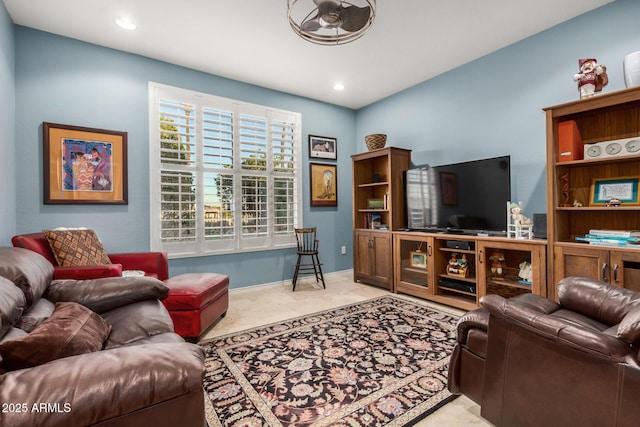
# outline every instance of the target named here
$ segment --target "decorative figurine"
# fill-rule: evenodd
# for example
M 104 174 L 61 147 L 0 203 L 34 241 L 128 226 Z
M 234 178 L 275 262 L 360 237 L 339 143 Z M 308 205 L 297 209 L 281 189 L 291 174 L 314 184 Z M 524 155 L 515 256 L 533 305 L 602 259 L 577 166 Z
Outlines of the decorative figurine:
M 458 253 L 452 253 L 447 268 L 447 274 L 460 277 L 467 277 L 467 273 L 468 265 L 466 255 L 462 254 L 462 258 L 458 258 Z
M 605 203 L 605 207 L 619 207 L 622 203 L 622 201 L 620 199 L 616 198 L 611 198 L 610 200 Z
M 561 207 L 570 207 L 569 200 L 569 173 L 565 173 L 560 176 L 561 186 L 562 200 Z
M 526 284 L 532 284 L 532 269 L 530 261 L 526 259 L 521 263 L 519 265 L 520 269 L 518 275 L 519 279 L 520 277 L 519 283 Z
M 502 275 L 503 269 L 503 264 L 505 260 L 504 254 L 496 251 L 497 252 L 493 252 L 489 258 L 491 262 L 491 272 L 495 274 Z
M 593 96 L 596 92 L 600 92 L 605 85 L 608 84 L 608 77 L 606 73 L 606 67 L 597 63 L 596 58 L 579 59 L 579 64 L 580 72 L 574 75 L 573 79 L 578 82 L 578 87 L 581 99 Z
M 520 204 L 511 203 L 511 215 L 513 222 L 514 225 L 530 225 L 532 224 L 530 219 L 526 217 L 522 213 L 522 208 Z
M 531 220 L 525 216 L 524 216 L 521 202 L 515 203 L 507 202 L 507 238 L 526 239 L 533 239 L 533 225 Z
M 573 206 L 574 207 L 583 207 L 583 204 L 579 201 L 576 199 L 574 199 Z

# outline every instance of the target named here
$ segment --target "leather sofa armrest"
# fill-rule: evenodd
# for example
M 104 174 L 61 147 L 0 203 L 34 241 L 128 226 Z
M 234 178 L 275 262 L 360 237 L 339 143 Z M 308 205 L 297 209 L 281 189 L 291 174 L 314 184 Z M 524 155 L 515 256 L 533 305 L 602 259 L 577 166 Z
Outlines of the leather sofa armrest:
M 119 253 L 107 254 L 113 263 L 121 264 L 123 270 L 139 270 L 144 271 L 146 275 L 155 277 L 160 280 L 165 280 L 169 277 L 168 272 L 168 257 L 166 252 L 138 252 L 134 253 Z
M 571 323 L 564 319 L 553 316 L 552 312 L 548 313 L 537 307 L 513 299 L 509 300 L 497 295 L 489 295 L 481 298 L 481 304 L 489 311 L 490 315 L 499 317 L 509 324 L 552 341 L 558 345 L 571 347 L 598 357 L 613 360 L 621 361 L 630 354 L 633 350 L 629 345 L 611 335 L 582 327 Z
M 122 265 L 118 264 L 107 264 L 103 265 L 83 266 L 71 266 L 67 267 L 59 266 L 54 266 L 54 279 L 64 280 L 65 279 L 82 280 L 103 278 L 110 277 L 117 277 L 122 276 Z
M 465 314 L 457 321 L 457 340 L 461 345 L 466 343 L 469 331 L 473 329 L 479 329 L 485 332 L 488 330 L 489 318 L 489 313 L 485 308 L 481 307 Z
M 60 359 L 36 367 L 4 373 L 0 379 L 0 402 L 18 404 L 27 411 L 10 411 L 2 414 L 2 425 L 17 427 L 91 425 L 193 393 L 202 393 L 202 383 L 204 371 L 204 351 L 196 345 L 185 343 L 161 343 L 124 347 Z M 33 411 L 34 405 L 50 404 L 49 409 L 39 412 Z

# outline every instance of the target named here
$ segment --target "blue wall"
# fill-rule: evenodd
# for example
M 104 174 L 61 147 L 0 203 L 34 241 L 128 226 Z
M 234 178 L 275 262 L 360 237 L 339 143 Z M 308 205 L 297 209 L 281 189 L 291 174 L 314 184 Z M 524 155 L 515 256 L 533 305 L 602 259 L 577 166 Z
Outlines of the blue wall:
M 6 242 L 15 233 L 16 225 L 16 216 L 15 204 L 16 200 L 15 175 L 15 72 L 14 27 L 3 3 L 0 1 L 0 154 L 0 204 L 0 242 Z
M 10 235 L 60 226 L 85 226 L 95 228 L 109 251 L 143 251 L 149 248 L 148 81 L 152 81 L 302 113 L 303 150 L 304 225 L 318 225 L 326 272 L 352 268 L 350 154 L 365 151 L 364 136 L 370 133 L 387 132 L 390 145 L 413 149 L 413 164 L 441 164 L 511 153 L 513 200 L 523 200 L 527 214 L 545 211 L 545 125 L 542 107 L 577 99 L 577 88 L 572 79 L 579 58 L 594 56 L 608 68 L 610 82 L 604 92 L 623 88 L 622 67 L 623 55 L 640 49 L 640 1 L 620 0 L 418 85 L 356 112 L 351 110 L 239 82 L 11 24 L 3 4 L 0 8 L 0 149 L 0 178 L 7 181 L 0 188 L 0 245 L 8 245 Z M 42 121 L 128 131 L 129 135 L 129 204 L 125 206 L 59 206 L 42 204 Z M 217 271 L 232 276 L 232 288 L 286 279 L 292 276 L 294 257 L 292 249 L 176 260 L 170 261 L 171 275 L 191 271 Z M 338 208 L 309 208 L 307 134 L 338 137 Z M 338 255 L 342 244 L 348 247 L 348 255 Z
M 512 162 L 512 201 L 522 201 L 527 214 L 546 211 L 545 132 L 545 118 L 542 108 L 578 99 L 577 85 L 572 77 L 578 71 L 578 58 L 594 57 L 607 67 L 609 82 L 603 93 L 624 88 L 622 61 L 626 54 L 640 50 L 640 0 L 619 0 L 614 2 L 413 87 L 358 111 L 357 120 L 357 152 L 365 149 L 364 136 L 371 133 L 387 133 L 391 144 L 412 149 L 412 160 L 415 165 L 428 164 L 437 165 L 510 154 Z
M 148 83 L 152 81 L 302 113 L 303 153 L 303 189 L 308 195 L 308 134 L 336 137 L 338 141 L 338 208 L 310 208 L 308 198 L 304 197 L 304 225 L 318 225 L 321 242 L 321 258 L 328 272 L 351 269 L 351 218 L 350 157 L 355 147 L 355 111 L 254 86 L 126 53 L 23 27 L 16 26 L 16 142 L 16 163 L 20 165 L 16 174 L 17 208 L 17 232 L 22 233 L 57 227 L 85 226 L 95 229 L 109 252 L 149 250 L 149 236 Z M 125 206 L 43 205 L 42 200 L 42 121 L 124 131 L 128 131 L 129 185 L 129 204 Z M 293 249 L 170 260 L 171 274 L 193 271 L 213 271 L 231 275 L 233 287 L 276 281 L 291 278 L 295 259 Z M 348 246 L 348 255 L 339 255 L 341 245 Z

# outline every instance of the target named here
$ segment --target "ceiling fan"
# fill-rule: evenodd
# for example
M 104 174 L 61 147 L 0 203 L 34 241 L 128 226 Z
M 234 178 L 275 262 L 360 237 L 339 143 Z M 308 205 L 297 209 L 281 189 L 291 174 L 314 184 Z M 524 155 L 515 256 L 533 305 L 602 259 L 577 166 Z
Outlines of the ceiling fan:
M 288 0 L 288 16 L 291 27 L 301 37 L 306 40 L 317 44 L 330 45 L 343 44 L 353 41 L 365 34 L 372 24 L 375 17 L 376 4 L 375 0 L 346 1 L 332 0 Z

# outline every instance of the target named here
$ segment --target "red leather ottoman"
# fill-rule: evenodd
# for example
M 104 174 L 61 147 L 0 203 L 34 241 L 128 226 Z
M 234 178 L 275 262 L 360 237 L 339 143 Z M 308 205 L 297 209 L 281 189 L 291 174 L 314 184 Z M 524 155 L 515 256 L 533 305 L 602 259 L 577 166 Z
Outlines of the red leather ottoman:
M 163 281 L 169 289 L 169 296 L 162 301 L 169 312 L 174 324 L 175 332 L 184 338 L 195 340 L 220 317 L 224 317 L 228 308 L 228 294 L 229 278 L 225 275 L 213 273 L 185 273 L 170 278 Z

